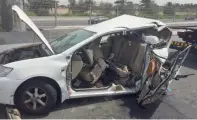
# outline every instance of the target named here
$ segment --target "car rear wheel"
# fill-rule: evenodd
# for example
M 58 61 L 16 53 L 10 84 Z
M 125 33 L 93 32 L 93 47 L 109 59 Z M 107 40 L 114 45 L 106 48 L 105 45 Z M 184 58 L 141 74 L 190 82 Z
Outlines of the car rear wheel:
M 54 106 L 55 107 L 57 99 L 57 93 L 54 87 L 46 82 L 42 82 L 32 81 L 21 86 L 17 92 L 15 97 L 15 103 L 18 109 L 24 112 L 31 114 L 37 114 L 35 115 L 42 114 L 48 114 L 51 110 Z

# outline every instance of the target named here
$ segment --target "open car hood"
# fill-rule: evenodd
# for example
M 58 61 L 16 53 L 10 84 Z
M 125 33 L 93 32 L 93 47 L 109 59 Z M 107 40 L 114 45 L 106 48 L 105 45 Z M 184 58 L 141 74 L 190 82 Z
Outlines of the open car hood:
M 24 11 L 20 9 L 17 5 L 13 5 L 12 8 L 12 10 L 16 12 L 19 18 L 29 26 L 41 40 L 48 48 L 54 55 L 54 52 L 52 48 L 47 40 L 41 32 L 32 21 L 24 12 Z

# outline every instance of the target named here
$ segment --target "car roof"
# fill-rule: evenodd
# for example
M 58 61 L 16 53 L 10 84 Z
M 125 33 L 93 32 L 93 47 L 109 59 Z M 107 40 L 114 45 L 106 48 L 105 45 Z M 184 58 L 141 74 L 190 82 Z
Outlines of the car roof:
M 84 29 L 94 32 L 99 33 L 106 32 L 110 32 L 114 30 L 116 30 L 121 27 L 126 27 L 132 29 L 136 29 L 148 27 L 153 27 L 157 25 L 154 23 L 158 23 L 156 24 L 165 26 L 165 24 L 158 20 L 151 19 L 139 17 L 134 16 L 130 15 L 121 15 L 121 16 L 111 19 L 108 20 L 100 23 L 89 26 L 85 28 Z

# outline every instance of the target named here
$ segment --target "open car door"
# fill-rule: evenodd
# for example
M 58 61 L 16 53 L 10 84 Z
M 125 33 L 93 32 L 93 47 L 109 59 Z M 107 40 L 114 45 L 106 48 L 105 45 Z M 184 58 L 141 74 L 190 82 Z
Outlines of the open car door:
M 164 65 L 161 67 L 161 71 L 159 73 L 159 78 L 161 82 L 155 87 L 153 88 L 155 89 L 150 89 L 150 81 L 147 80 L 147 81 L 144 85 L 139 95 L 137 100 L 139 105 L 143 106 L 147 104 L 153 103 L 153 102 L 162 97 L 162 96 L 166 91 L 170 81 L 174 79 L 177 79 L 178 75 L 181 78 L 179 74 L 179 70 L 181 69 L 182 65 L 187 57 L 189 52 L 190 52 L 192 46 L 190 45 L 182 51 L 177 51 L 173 56 L 168 58 L 167 60 L 168 68 L 165 68 Z M 163 72 L 164 71 L 166 72 Z

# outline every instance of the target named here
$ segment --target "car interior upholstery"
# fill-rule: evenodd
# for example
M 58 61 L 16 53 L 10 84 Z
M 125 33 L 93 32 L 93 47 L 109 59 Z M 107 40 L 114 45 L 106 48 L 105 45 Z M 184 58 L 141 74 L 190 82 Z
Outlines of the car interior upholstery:
M 76 81 L 80 81 L 82 83 L 87 83 L 92 87 L 98 81 L 106 77 L 107 78 L 103 80 L 109 79 L 107 80 L 112 80 L 111 83 L 115 81 L 119 84 L 126 86 L 128 80 L 130 80 L 132 75 L 142 73 L 143 67 L 144 56 L 146 51 L 146 44 L 142 42 L 141 37 L 135 34 L 124 35 L 119 33 L 111 35 L 110 35 L 106 41 L 101 43 L 101 37 L 96 40 L 85 46 L 80 50 L 77 52 L 82 51 L 79 56 L 74 56 L 72 60 L 72 69 L 73 75 L 72 79 L 75 79 L 73 83 L 73 85 Z M 109 78 L 109 77 L 114 77 L 110 79 Z M 111 74 L 109 76 L 109 73 L 113 73 Z
M 87 65 L 84 66 L 79 74 L 79 78 L 85 81 L 87 81 L 91 83 L 92 84 L 94 84 L 100 77 L 102 73 L 105 69 L 107 65 L 104 60 L 104 56 L 102 51 L 101 50 L 99 46 L 100 46 L 100 41 L 99 39 L 92 42 L 88 45 L 88 46 L 85 51 L 90 54 L 93 54 L 91 55 L 87 55 L 92 58 L 88 58 L 94 61 L 91 64 Z M 88 51 L 90 52 L 87 52 Z

